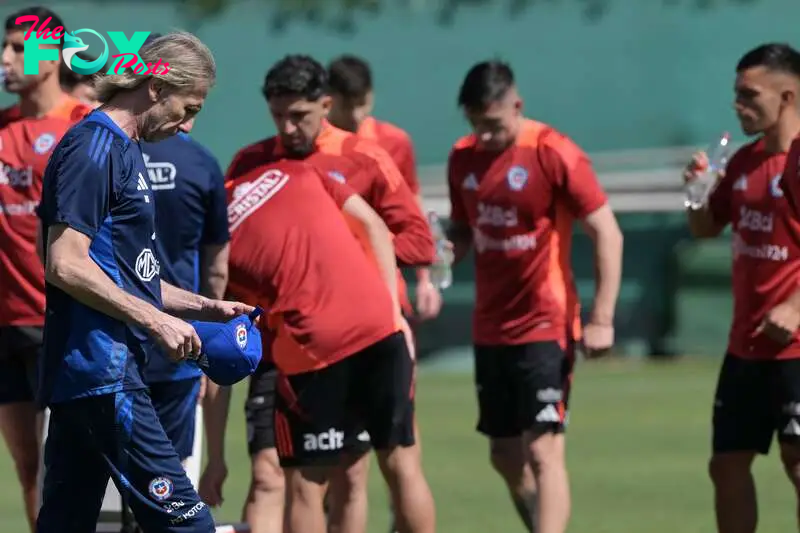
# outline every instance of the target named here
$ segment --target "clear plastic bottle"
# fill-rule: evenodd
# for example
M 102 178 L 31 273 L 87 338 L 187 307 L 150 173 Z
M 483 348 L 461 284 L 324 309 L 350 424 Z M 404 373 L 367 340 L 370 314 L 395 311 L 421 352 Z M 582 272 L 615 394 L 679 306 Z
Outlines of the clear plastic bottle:
M 452 285 L 452 265 L 454 258 L 453 252 L 447 239 L 446 233 L 438 216 L 435 211 L 428 211 L 428 220 L 434 240 L 436 249 L 436 258 L 430 268 L 430 281 L 440 290 L 446 289 Z
M 730 145 L 730 134 L 726 132 L 714 143 L 710 146 L 706 153 L 708 161 L 708 165 L 702 169 L 702 173 L 696 178 L 686 184 L 684 189 L 686 197 L 684 204 L 687 208 L 694 209 L 698 209 L 704 206 L 717 181 L 719 173 L 724 170 L 732 153 L 732 149 Z

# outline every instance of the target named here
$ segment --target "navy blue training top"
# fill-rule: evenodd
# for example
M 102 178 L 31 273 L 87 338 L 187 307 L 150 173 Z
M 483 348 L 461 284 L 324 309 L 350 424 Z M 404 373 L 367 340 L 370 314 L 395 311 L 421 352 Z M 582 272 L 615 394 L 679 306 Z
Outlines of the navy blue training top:
M 157 235 L 156 245 L 161 268 L 161 276 L 166 282 L 188 291 L 199 292 L 200 270 L 199 260 L 202 247 L 208 245 L 223 245 L 229 241 L 226 195 L 224 187 L 224 177 L 217 161 L 203 146 L 184 133 L 180 133 L 157 143 L 142 142 L 141 146 L 149 177 L 150 188 L 155 196 Z M 158 351 L 149 361 L 144 374 L 146 383 L 154 383 L 198 377 L 202 372 L 194 363 L 172 363 Z
M 134 142 L 102 111 L 94 111 L 68 131 L 53 151 L 44 175 L 42 201 L 38 211 L 43 225 L 43 238 L 46 243 L 50 226 L 63 224 L 91 238 L 90 257 L 115 284 L 126 292 L 161 309 L 161 288 L 156 248 L 155 205 L 140 147 Z M 40 370 L 39 402 L 46 405 L 79 398 L 144 388 L 140 368 L 145 365 L 150 343 L 147 333 L 138 327 L 114 318 L 83 304 L 56 286 L 46 283 L 46 310 L 44 342 Z

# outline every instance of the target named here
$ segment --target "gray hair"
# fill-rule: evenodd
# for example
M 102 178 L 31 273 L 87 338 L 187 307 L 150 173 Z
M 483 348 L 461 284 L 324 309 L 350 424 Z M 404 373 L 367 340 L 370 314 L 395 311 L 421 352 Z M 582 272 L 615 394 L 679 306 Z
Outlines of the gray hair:
M 169 63 L 169 71 L 163 74 L 164 68 L 159 66 L 159 74 L 136 74 L 129 68 L 120 74 L 105 74 L 101 72 L 95 75 L 94 81 L 98 100 L 105 103 L 118 93 L 135 89 L 153 77 L 178 92 L 191 92 L 207 90 L 214 85 L 216 77 L 216 65 L 212 54 L 208 47 L 192 34 L 187 32 L 172 32 L 154 39 L 139 50 L 139 57 L 144 64 L 154 64 L 161 59 L 162 65 Z

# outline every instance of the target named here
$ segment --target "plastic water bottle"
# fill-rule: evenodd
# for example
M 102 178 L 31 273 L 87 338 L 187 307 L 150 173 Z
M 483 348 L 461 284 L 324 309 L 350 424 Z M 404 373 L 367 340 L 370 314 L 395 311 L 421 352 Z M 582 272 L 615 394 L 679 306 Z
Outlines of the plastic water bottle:
M 685 207 L 692 209 L 698 209 L 704 206 L 713 188 L 717 181 L 719 173 L 724 170 L 731 155 L 730 134 L 725 132 L 717 141 L 708 148 L 707 152 L 708 164 L 697 178 L 687 183 L 685 187 L 686 198 L 684 203 Z
M 436 251 L 436 256 L 434 261 L 430 268 L 430 281 L 440 290 L 446 289 L 452 285 L 452 264 L 454 259 L 454 255 L 449 245 L 446 234 L 439 218 L 435 211 L 428 211 L 428 220 L 435 243 Z

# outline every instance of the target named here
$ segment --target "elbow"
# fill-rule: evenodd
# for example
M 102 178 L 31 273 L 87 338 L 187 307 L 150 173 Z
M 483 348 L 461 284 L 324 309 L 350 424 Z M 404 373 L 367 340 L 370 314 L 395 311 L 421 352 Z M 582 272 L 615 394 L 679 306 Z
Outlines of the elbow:
M 45 280 L 50 284 L 63 289 L 69 285 L 69 280 L 72 279 L 71 270 L 69 263 L 58 257 L 51 257 L 51 260 L 47 262 L 45 269 Z

